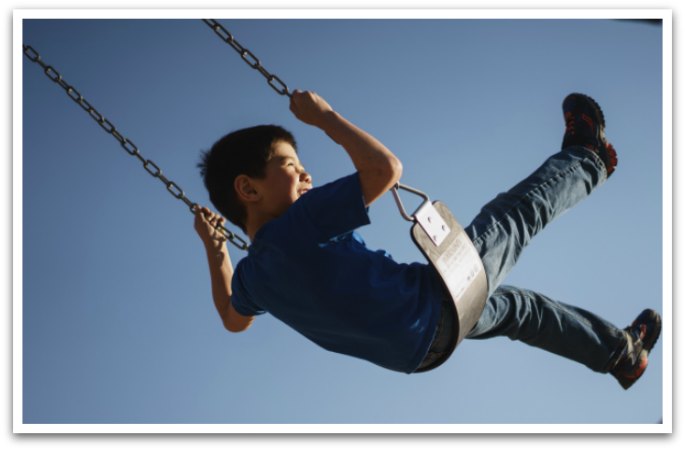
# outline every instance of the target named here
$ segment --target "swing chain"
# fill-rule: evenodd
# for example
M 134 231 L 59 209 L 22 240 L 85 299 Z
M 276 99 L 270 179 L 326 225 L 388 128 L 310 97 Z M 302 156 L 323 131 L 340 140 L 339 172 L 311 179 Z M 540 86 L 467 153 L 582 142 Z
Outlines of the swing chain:
M 167 178 L 163 173 L 161 169 L 154 161 L 144 158 L 134 143 L 120 133 L 111 122 L 98 111 L 71 85 L 65 81 L 56 69 L 42 61 L 40 54 L 32 47 L 28 45 L 23 45 L 24 55 L 31 61 L 41 66 L 46 76 L 64 89 L 67 95 L 87 112 L 106 132 L 114 137 L 128 154 L 135 157 L 142 163 L 143 167 L 153 178 L 157 178 L 165 185 L 168 192 L 175 198 L 184 202 L 189 208 L 194 215 L 199 205 L 188 199 L 179 185 Z M 248 250 L 248 243 L 244 240 L 221 225 L 216 228 L 226 239 L 241 250 Z
M 233 48 L 241 57 L 247 65 L 261 73 L 267 81 L 270 87 L 279 94 L 291 97 L 292 95 L 287 86 L 279 77 L 267 71 L 261 64 L 260 60 L 248 49 L 244 47 L 236 40 L 232 34 L 217 21 L 213 19 L 202 19 L 204 23 L 210 27 L 222 40 Z

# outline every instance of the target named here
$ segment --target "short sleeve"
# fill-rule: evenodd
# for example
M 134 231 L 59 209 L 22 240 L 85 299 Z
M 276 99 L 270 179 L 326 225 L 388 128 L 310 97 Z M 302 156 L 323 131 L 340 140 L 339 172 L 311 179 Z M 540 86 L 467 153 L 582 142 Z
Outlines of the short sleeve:
M 362 192 L 358 172 L 311 190 L 299 199 L 296 208 L 300 210 L 312 224 L 317 235 L 316 237 L 319 242 L 323 242 L 335 237 L 352 231 L 364 225 L 368 225 L 370 221 Z
M 243 268 L 239 262 L 234 272 L 231 285 L 232 289 L 231 303 L 234 309 L 240 314 L 244 316 L 254 316 L 263 314 L 267 312 L 252 301 L 251 301 L 242 281 Z

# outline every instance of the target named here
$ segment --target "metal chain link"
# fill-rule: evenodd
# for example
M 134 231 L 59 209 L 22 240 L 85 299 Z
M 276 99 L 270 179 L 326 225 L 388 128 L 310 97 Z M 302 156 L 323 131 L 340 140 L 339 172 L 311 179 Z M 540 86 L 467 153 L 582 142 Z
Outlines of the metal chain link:
M 271 88 L 279 94 L 291 97 L 292 95 L 287 86 L 279 77 L 271 73 L 264 68 L 258 58 L 248 49 L 242 46 L 227 29 L 223 27 L 220 23 L 213 19 L 202 19 L 204 23 L 208 25 L 220 38 L 238 53 L 248 66 L 256 70 L 264 76 Z
M 28 45 L 23 45 L 24 55 L 31 61 L 41 66 L 48 78 L 63 88 L 68 96 L 88 113 L 90 117 L 98 123 L 102 129 L 115 138 L 129 155 L 134 156 L 142 163 L 144 169 L 153 177 L 158 179 L 165 185 L 168 192 L 175 198 L 185 203 L 194 215 L 198 205 L 187 198 L 180 186 L 166 177 L 159 166 L 151 160 L 143 157 L 134 143 L 119 132 L 112 123 L 98 111 L 71 85 L 66 82 L 55 68 L 43 62 L 39 53 L 32 47 Z M 228 230 L 224 226 L 220 225 L 215 227 L 225 238 L 241 250 L 248 250 L 248 244 L 244 239 Z

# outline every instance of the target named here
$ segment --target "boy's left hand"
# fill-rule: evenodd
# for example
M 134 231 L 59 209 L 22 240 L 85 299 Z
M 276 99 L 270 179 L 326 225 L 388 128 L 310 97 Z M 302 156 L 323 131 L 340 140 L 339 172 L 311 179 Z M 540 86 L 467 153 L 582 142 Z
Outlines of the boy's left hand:
M 214 247 L 218 243 L 223 243 L 227 238 L 216 228 L 223 225 L 225 220 L 222 216 L 213 212 L 207 208 L 198 206 L 195 211 L 195 215 L 194 228 L 205 245 Z

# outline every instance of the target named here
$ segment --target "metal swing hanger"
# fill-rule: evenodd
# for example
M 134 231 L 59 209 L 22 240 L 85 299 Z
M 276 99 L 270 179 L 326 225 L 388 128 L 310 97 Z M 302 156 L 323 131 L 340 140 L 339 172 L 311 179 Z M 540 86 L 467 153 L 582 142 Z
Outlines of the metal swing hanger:
M 451 231 L 451 228 L 432 204 L 428 195 L 419 190 L 397 182 L 391 189 L 394 199 L 402 217 L 406 220 L 417 224 L 423 229 L 435 246 L 440 246 L 449 235 Z M 408 214 L 405 209 L 399 194 L 399 189 L 401 189 L 421 197 L 423 201 L 418 207 L 412 215 Z
M 102 129 L 115 138 L 129 155 L 137 158 L 142 164 L 144 169 L 154 178 L 158 179 L 165 185 L 168 192 L 175 198 L 180 200 L 188 206 L 191 213 L 195 214 L 198 204 L 191 201 L 185 194 L 180 186 L 166 177 L 159 166 L 153 161 L 144 157 L 133 142 L 121 134 L 110 120 L 106 118 L 71 85 L 63 78 L 59 71 L 52 66 L 45 63 L 38 52 L 29 45 L 23 45 L 23 54 L 31 61 L 42 67 L 46 76 L 58 85 L 63 88 L 68 97 L 78 104 Z M 222 224 L 215 227 L 226 239 L 241 250 L 248 250 L 248 244 L 244 239 L 225 228 Z

